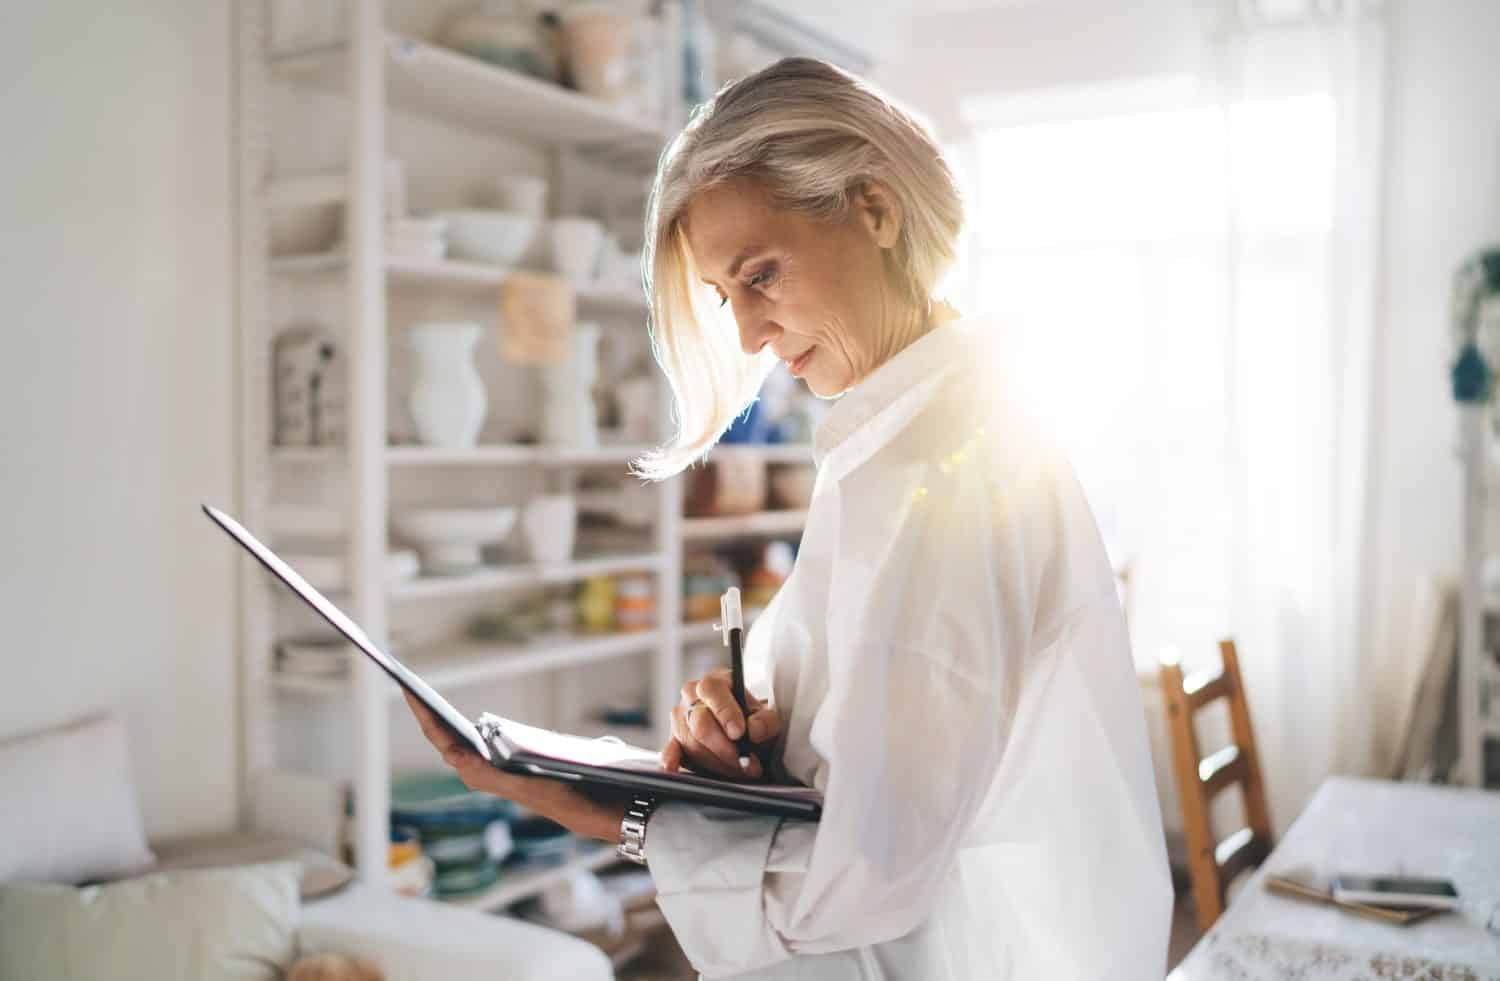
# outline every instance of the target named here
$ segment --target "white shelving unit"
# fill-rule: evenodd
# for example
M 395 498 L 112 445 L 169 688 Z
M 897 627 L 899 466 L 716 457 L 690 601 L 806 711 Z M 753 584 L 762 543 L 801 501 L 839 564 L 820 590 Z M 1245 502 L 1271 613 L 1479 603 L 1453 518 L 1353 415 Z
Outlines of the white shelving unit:
M 347 31 L 340 42 L 292 52 L 270 51 L 267 3 L 246 0 L 239 12 L 239 354 L 240 515 L 252 530 L 275 526 L 279 515 L 318 510 L 277 499 L 277 475 L 296 467 L 342 475 L 344 498 L 323 504 L 344 542 L 350 585 L 339 601 L 379 644 L 387 641 L 392 620 L 427 604 L 624 572 L 644 571 L 656 576 L 660 624 L 651 632 L 542 637 L 524 646 L 458 642 L 420 647 L 405 655 L 416 670 L 445 692 L 648 655 L 652 718 L 666 721 L 680 683 L 681 481 L 661 483 L 649 546 L 631 553 L 580 553 L 568 563 L 498 565 L 464 577 L 415 579 L 389 584 L 384 574 L 393 479 L 417 479 L 440 468 L 513 468 L 515 472 L 546 471 L 569 481 L 575 468 L 623 469 L 644 447 L 566 448 L 487 444 L 463 451 L 387 444 L 388 365 L 392 331 L 386 308 L 411 292 L 478 299 L 502 285 L 510 270 L 468 262 L 409 259 L 384 253 L 388 117 L 393 113 L 463 132 L 454 142 L 503 139 L 543 152 L 558 202 L 575 202 L 591 168 L 606 168 L 611 182 L 634 180 L 643 194 L 666 134 L 681 127 L 681 111 L 650 121 L 576 93 L 388 30 L 386 5 L 378 0 L 347 3 Z M 271 658 L 278 633 L 274 595 L 264 576 L 243 568 L 239 576 L 243 765 L 247 788 L 259 771 L 296 767 L 297 761 L 278 759 L 274 729 L 279 699 L 310 699 L 340 702 L 352 719 L 355 851 L 362 878 L 382 881 L 388 840 L 391 712 L 397 690 L 369 664 L 355 662 L 348 677 L 299 677 L 274 673 Z M 349 368 L 347 439 L 337 448 L 271 447 L 271 349 L 275 330 L 296 319 L 296 304 L 307 289 L 343 289 L 338 331 Z M 340 100 L 348 119 L 343 168 L 333 172 L 279 173 L 274 157 L 277 99 L 287 89 Z M 271 257 L 271 212 L 342 204 L 345 244 L 336 251 Z M 574 869 L 600 867 L 613 857 L 605 850 L 589 851 L 559 868 L 509 874 L 495 887 L 462 903 L 494 911 L 529 896 Z M 644 296 L 616 289 L 581 289 L 578 314 L 606 325 L 643 326 L 647 310 Z M 667 56 L 679 31 L 675 3 L 662 4 L 666 90 L 680 93 L 680 60 Z
M 394 310 L 415 303 L 480 302 L 497 291 L 511 270 L 472 262 L 415 259 L 385 254 L 384 240 L 388 131 L 430 153 L 411 127 L 448 127 L 460 134 L 449 146 L 473 147 L 501 138 L 543 152 L 558 206 L 578 201 L 585 181 L 645 186 L 666 138 L 683 124 L 680 110 L 659 121 L 641 119 L 560 87 L 482 63 L 387 28 L 387 5 L 405 0 L 350 0 L 346 36 L 338 42 L 294 51 L 271 52 L 265 2 L 246 0 L 239 10 L 238 347 L 239 516 L 254 530 L 301 529 L 336 535 L 344 542 L 349 587 L 337 600 L 379 644 L 388 642 L 392 621 L 447 604 L 473 603 L 506 591 L 628 571 L 655 575 L 658 624 L 651 632 L 540 637 L 525 646 L 437 641 L 402 653 L 415 669 L 447 694 L 492 682 L 519 683 L 649 657 L 651 737 L 663 741 L 682 678 L 684 648 L 715 641 L 710 624 L 682 624 L 683 551 L 727 542 L 799 535 L 806 517 L 800 510 L 684 521 L 681 479 L 658 484 L 650 543 L 632 551 L 577 555 L 566 563 L 491 566 L 469 576 L 386 582 L 390 501 L 408 481 L 455 485 L 496 472 L 570 480 L 582 468 L 623 470 L 645 447 L 622 446 L 576 449 L 500 443 L 459 450 L 391 444 L 387 428 Z M 354 755 L 347 777 L 356 801 L 354 841 L 361 877 L 377 883 L 384 878 L 391 769 L 391 711 L 401 705 L 390 682 L 361 660 L 345 678 L 280 675 L 271 669 L 278 628 L 275 595 L 265 576 L 244 567 L 239 574 L 241 723 L 247 821 L 255 774 L 299 763 L 277 758 L 276 713 L 289 705 L 337 706 L 349 715 Z M 272 339 L 276 330 L 296 321 L 308 294 L 342 289 L 336 326 L 349 368 L 347 439 L 339 448 L 271 446 Z M 349 125 L 330 129 L 342 143 L 340 158 L 300 172 L 278 171 L 275 112 L 290 90 L 297 100 L 338 100 Z M 331 205 L 344 208 L 343 245 L 334 250 L 271 257 L 271 213 Z M 563 866 L 523 873 L 510 870 L 494 888 L 456 902 L 486 910 L 501 910 L 577 869 L 594 869 L 613 861 L 610 849 L 584 851 Z M 612 329 L 643 326 L 648 309 L 642 295 L 602 287 L 578 292 L 578 315 Z M 335 501 L 281 500 L 281 482 L 306 473 L 341 476 L 343 491 Z M 772 464 L 811 461 L 807 446 L 725 447 L 714 454 L 751 453 Z M 663 2 L 664 52 L 676 50 L 678 6 Z M 680 59 L 665 56 L 669 106 L 681 90 Z
M 1457 690 L 1458 712 L 1458 780 L 1471 787 L 1500 786 L 1492 777 L 1500 760 L 1500 659 L 1492 648 L 1492 628 L 1500 619 L 1500 600 L 1486 574 L 1486 565 L 1493 562 L 1500 546 L 1500 511 L 1495 510 L 1494 482 L 1500 478 L 1500 441 L 1495 424 L 1495 406 L 1488 400 L 1459 404 L 1459 455 L 1464 471 L 1461 520 L 1463 550 L 1460 573 L 1459 637 Z M 1455 281 L 1455 315 L 1489 365 L 1494 366 L 1500 339 L 1500 292 L 1481 264 L 1494 261 L 1500 253 L 1494 245 L 1471 258 Z
M 1458 679 L 1459 736 L 1459 775 L 1465 785 L 1476 787 L 1496 786 L 1493 781 L 1486 782 L 1487 770 L 1492 771 L 1491 756 L 1500 752 L 1500 665 L 1486 644 L 1487 624 L 1500 618 L 1500 601 L 1484 586 L 1483 573 L 1486 559 L 1494 553 L 1491 485 L 1500 473 L 1500 445 L 1490 433 L 1490 405 L 1460 407 L 1461 454 L 1464 464 L 1463 526 L 1465 547 L 1461 583 Z M 1500 323 L 1500 300 L 1492 301 L 1496 321 Z

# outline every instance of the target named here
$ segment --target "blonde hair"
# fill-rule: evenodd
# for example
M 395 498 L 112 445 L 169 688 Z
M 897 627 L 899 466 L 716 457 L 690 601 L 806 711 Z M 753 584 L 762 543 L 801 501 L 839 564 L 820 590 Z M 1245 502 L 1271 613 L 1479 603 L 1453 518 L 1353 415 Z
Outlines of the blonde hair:
M 741 351 L 734 319 L 701 283 L 681 222 L 689 204 L 702 191 L 735 179 L 755 180 L 775 204 L 821 220 L 838 221 L 846 216 L 852 190 L 871 178 L 887 185 L 899 203 L 904 218 L 893 257 L 905 291 L 919 305 L 927 304 L 955 255 L 964 212 L 957 185 L 936 144 L 924 127 L 863 81 L 825 62 L 808 58 L 787 58 L 722 88 L 712 100 L 696 108 L 686 126 L 662 155 L 647 205 L 642 265 L 649 302 L 652 348 L 673 392 L 675 435 L 669 443 L 636 461 L 635 472 L 652 480 L 673 476 L 702 456 L 753 400 L 777 358 L 767 350 L 752 358 Z

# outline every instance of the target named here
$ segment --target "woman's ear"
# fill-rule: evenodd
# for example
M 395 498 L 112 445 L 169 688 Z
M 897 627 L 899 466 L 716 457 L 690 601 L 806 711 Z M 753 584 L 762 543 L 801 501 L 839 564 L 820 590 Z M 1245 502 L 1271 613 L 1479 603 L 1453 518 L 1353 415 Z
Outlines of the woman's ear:
M 893 249 L 899 240 L 904 215 L 899 202 L 886 184 L 874 179 L 866 179 L 854 187 L 851 199 L 862 225 L 877 246 L 883 249 Z

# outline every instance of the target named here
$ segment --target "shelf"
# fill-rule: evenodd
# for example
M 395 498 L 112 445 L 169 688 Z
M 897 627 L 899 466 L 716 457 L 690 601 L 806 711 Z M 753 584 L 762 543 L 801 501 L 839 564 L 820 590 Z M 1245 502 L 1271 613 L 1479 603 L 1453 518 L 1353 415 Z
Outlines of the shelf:
M 629 149 L 631 159 L 643 168 L 653 166 L 666 140 L 661 126 L 560 86 L 488 64 L 450 50 L 398 35 L 390 35 L 386 42 L 385 80 L 389 103 L 394 106 L 455 123 L 474 130 L 503 136 L 522 137 L 552 146 L 609 146 L 618 151 Z M 273 56 L 270 64 L 278 77 L 342 91 L 347 83 L 346 46 L 341 43 L 302 52 Z
M 566 880 L 579 872 L 599 870 L 620 861 L 614 848 L 606 846 L 592 847 L 558 865 L 533 869 L 502 869 L 500 880 L 487 889 L 473 895 L 446 898 L 441 901 L 455 905 L 487 912 L 495 912 L 541 893 L 552 885 Z
M 588 449 L 515 444 L 492 444 L 458 449 L 412 445 L 387 446 L 386 463 L 393 467 L 442 466 L 530 466 L 553 467 L 618 466 L 624 468 L 647 451 L 650 447 L 633 445 L 605 446 Z M 270 456 L 273 463 L 319 465 L 342 461 L 346 456 L 343 447 L 321 446 L 271 447 Z
M 808 513 L 803 510 L 785 510 L 781 511 L 768 511 L 739 516 L 696 518 L 685 518 L 682 522 L 682 536 L 685 541 L 699 541 L 720 539 L 801 535 Z
M 466 641 L 416 651 L 402 661 L 432 687 L 443 690 L 557 670 L 647 652 L 661 642 L 657 631 L 644 632 L 540 637 L 530 644 L 489 644 Z M 278 689 L 318 696 L 341 695 L 348 691 L 349 676 L 319 677 L 273 673 L 273 683 Z M 395 700 L 400 694 L 400 689 L 389 685 L 388 696 Z
M 498 289 L 513 270 L 507 267 L 468 261 L 387 255 L 384 262 L 389 284 L 406 287 L 445 287 Z M 643 292 L 608 286 L 587 286 L 576 289 L 577 304 L 586 312 L 603 313 L 647 313 L 648 305 Z M 304 276 L 321 275 L 343 270 L 347 258 L 341 250 L 315 253 L 280 255 L 271 257 L 270 268 L 274 274 Z
M 759 458 L 768 463 L 803 463 L 810 464 L 814 463 L 811 445 L 803 443 L 790 443 L 788 444 L 720 444 L 712 448 L 709 455 L 711 458 L 742 454 Z
M 480 594 L 518 586 L 565 582 L 632 571 L 656 571 L 663 562 L 662 553 L 644 553 L 586 557 L 567 562 L 551 564 L 521 564 L 487 567 L 471 574 L 451 577 L 420 577 L 395 584 L 390 588 L 389 596 L 394 601 L 452 597 Z
M 290 275 L 310 275 L 326 273 L 342 269 L 345 264 L 345 255 L 341 252 L 328 252 L 276 255 L 270 256 L 269 269 L 273 274 Z
M 390 446 L 385 453 L 390 466 L 454 465 L 596 466 L 618 465 L 624 468 L 650 448 L 643 446 L 606 446 L 590 449 L 502 444 L 461 449 L 448 449 L 420 446 Z

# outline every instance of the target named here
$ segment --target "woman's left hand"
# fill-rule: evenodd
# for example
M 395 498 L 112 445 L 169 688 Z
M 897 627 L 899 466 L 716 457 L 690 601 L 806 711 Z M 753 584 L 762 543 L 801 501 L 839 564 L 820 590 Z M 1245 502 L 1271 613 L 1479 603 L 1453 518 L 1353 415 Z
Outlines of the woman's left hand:
M 559 781 L 540 777 L 527 777 L 501 771 L 486 761 L 425 706 L 408 693 L 402 692 L 424 735 L 470 789 L 494 795 L 520 804 L 582 836 L 617 843 L 627 803 L 595 800 Z

